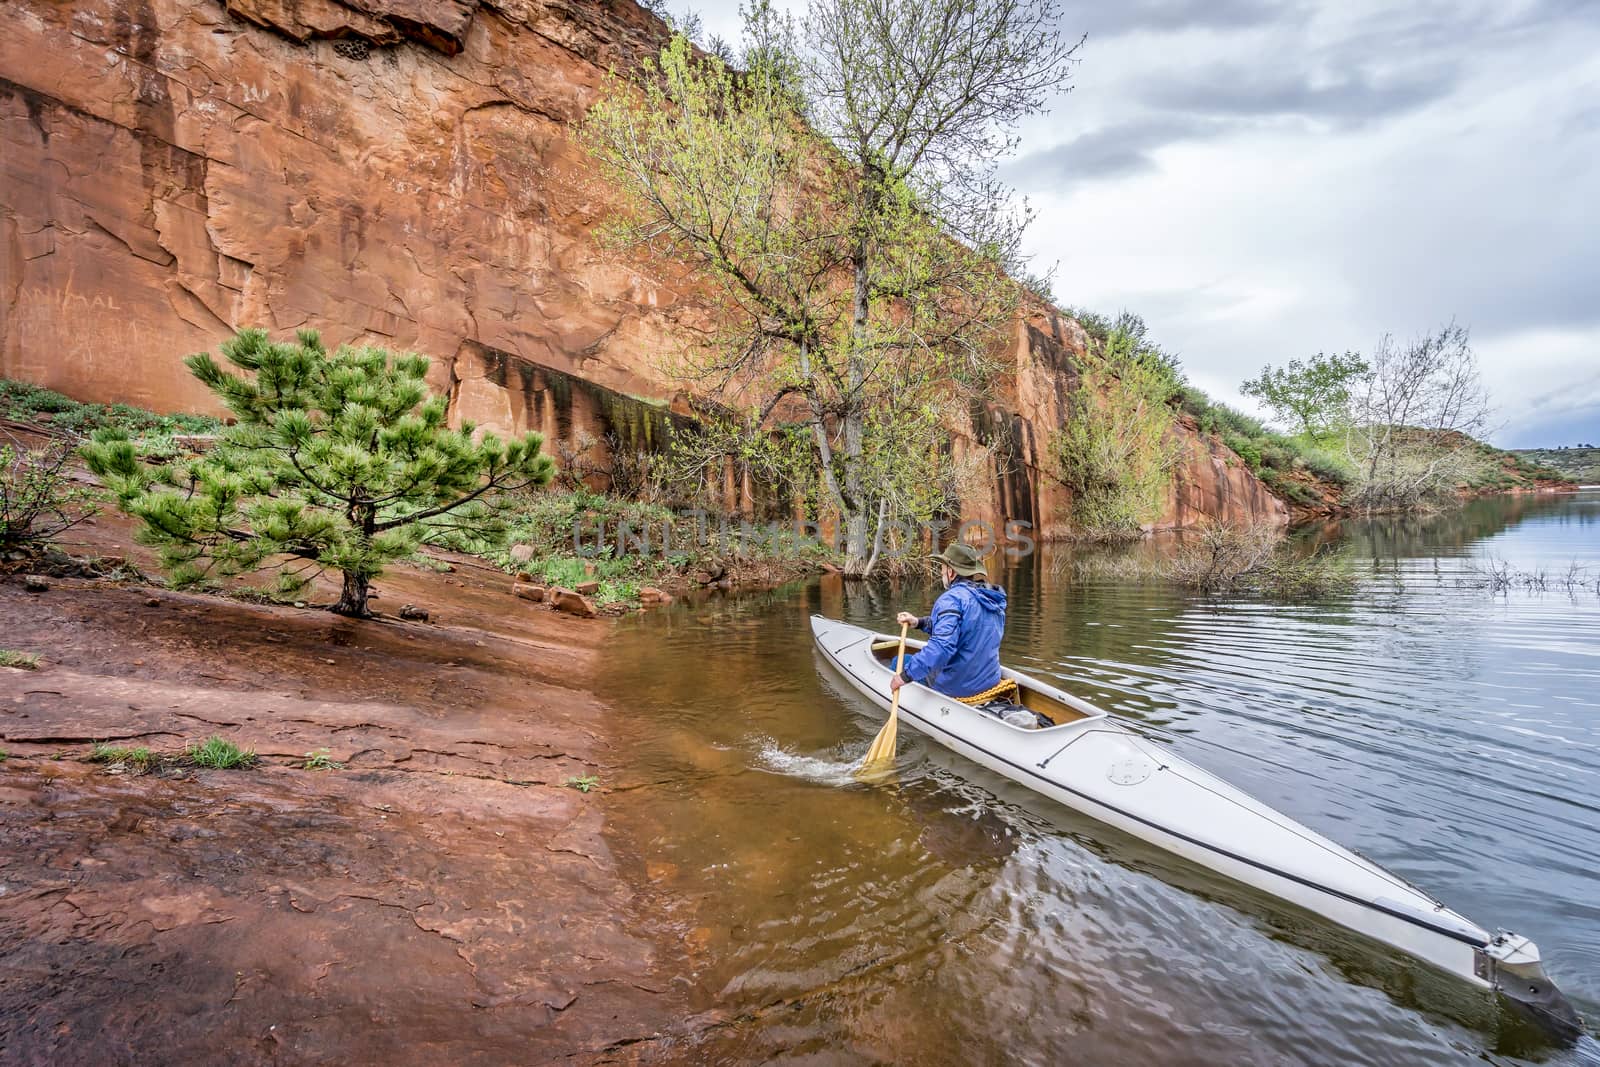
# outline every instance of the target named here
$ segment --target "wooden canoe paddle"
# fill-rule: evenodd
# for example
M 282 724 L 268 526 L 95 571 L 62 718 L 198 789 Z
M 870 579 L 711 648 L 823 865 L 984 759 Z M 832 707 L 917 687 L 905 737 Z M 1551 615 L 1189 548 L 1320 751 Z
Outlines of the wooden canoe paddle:
M 858 776 L 879 772 L 894 761 L 897 738 L 897 722 L 901 688 L 893 690 L 889 719 L 878 733 L 856 773 Z M 894 673 L 899 674 L 903 666 L 908 625 L 902 623 Z

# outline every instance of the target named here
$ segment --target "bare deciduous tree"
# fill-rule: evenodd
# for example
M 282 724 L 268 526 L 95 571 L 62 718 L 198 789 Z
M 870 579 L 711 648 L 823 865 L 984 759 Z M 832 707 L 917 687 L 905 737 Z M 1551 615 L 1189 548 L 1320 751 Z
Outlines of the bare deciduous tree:
M 1352 416 L 1347 438 L 1348 455 L 1360 473 L 1352 497 L 1357 506 L 1372 510 L 1412 507 L 1430 497 L 1453 491 L 1483 459 L 1476 439 L 1488 430 L 1492 409 L 1466 327 L 1452 323 L 1436 332 L 1402 345 L 1386 334 L 1369 357 L 1370 370 L 1352 390 Z

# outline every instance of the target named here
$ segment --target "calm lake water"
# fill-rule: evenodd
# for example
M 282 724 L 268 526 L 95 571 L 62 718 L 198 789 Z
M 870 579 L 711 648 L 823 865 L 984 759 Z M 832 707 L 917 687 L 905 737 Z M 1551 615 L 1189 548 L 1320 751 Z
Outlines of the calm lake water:
M 926 610 L 931 586 L 846 587 L 835 581 L 760 597 L 734 598 L 642 616 L 615 637 L 607 695 L 633 722 L 608 807 L 620 845 L 663 891 L 652 923 L 678 940 L 697 1016 L 678 1046 L 685 1060 L 824 1064 L 1600 1062 L 1593 1040 L 1555 1050 L 1490 998 L 1147 847 L 1004 780 L 902 728 L 896 780 L 863 787 L 848 773 L 881 724 L 881 715 L 820 666 L 805 620 L 814 611 L 890 630 L 896 609 Z M 1497 596 L 1470 586 L 1474 566 L 1491 559 L 1562 575 L 1574 561 L 1600 577 L 1600 492 L 1555 498 L 1492 499 L 1424 520 L 1353 523 L 1303 534 L 1347 553 L 1362 579 L 1358 592 L 1316 605 L 1196 598 L 1159 585 L 1065 581 L 1062 552 L 1043 552 L 1005 574 L 1011 604 L 1006 661 L 1148 727 L 1185 756 L 1408 879 L 1485 927 L 1510 927 L 1538 941 L 1552 975 L 1592 1025 L 1600 1018 L 1600 594 L 1554 589 Z

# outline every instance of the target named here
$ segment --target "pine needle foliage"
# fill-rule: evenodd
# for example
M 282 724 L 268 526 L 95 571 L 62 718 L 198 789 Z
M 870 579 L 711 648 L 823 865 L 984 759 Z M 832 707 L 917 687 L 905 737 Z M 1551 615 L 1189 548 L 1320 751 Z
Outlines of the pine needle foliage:
M 503 534 L 502 514 L 512 494 L 549 483 L 555 469 L 536 432 L 508 442 L 490 433 L 477 438 L 474 425 L 447 426 L 446 401 L 426 387 L 427 358 L 373 347 L 343 346 L 330 353 L 315 331 L 301 331 L 294 342 L 272 342 L 265 331 L 247 328 L 221 347 L 230 371 L 206 352 L 185 359 L 192 373 L 222 399 L 236 420 L 205 455 L 163 465 L 143 464 L 124 430 L 103 429 L 82 449 L 89 466 L 116 493 L 120 507 L 143 522 L 139 540 L 158 549 L 170 580 L 177 586 L 267 569 L 278 572 L 277 593 L 292 597 L 325 569 L 342 573 L 343 589 L 335 613 L 367 617 L 370 582 L 390 563 L 407 558 L 431 538 L 465 530 L 491 543 Z

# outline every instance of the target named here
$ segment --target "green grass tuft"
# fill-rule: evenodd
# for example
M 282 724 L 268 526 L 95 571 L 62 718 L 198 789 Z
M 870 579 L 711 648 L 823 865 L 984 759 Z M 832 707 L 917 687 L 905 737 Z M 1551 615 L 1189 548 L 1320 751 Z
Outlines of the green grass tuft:
M 599 783 L 598 775 L 586 775 L 579 777 L 570 778 L 565 782 L 566 786 L 587 794 L 597 787 Z
M 9 650 L 0 649 L 0 667 L 8 667 L 26 670 L 37 670 L 40 664 L 39 654 Z
M 256 764 L 257 757 L 253 749 L 242 749 L 232 742 L 215 735 L 200 744 L 191 743 L 186 749 L 185 758 L 195 766 L 219 769 L 242 769 Z
M 142 770 L 147 769 L 159 759 L 148 747 L 143 746 L 132 748 L 115 746 L 108 743 L 102 743 L 95 746 L 88 758 L 89 762 L 127 765 Z

